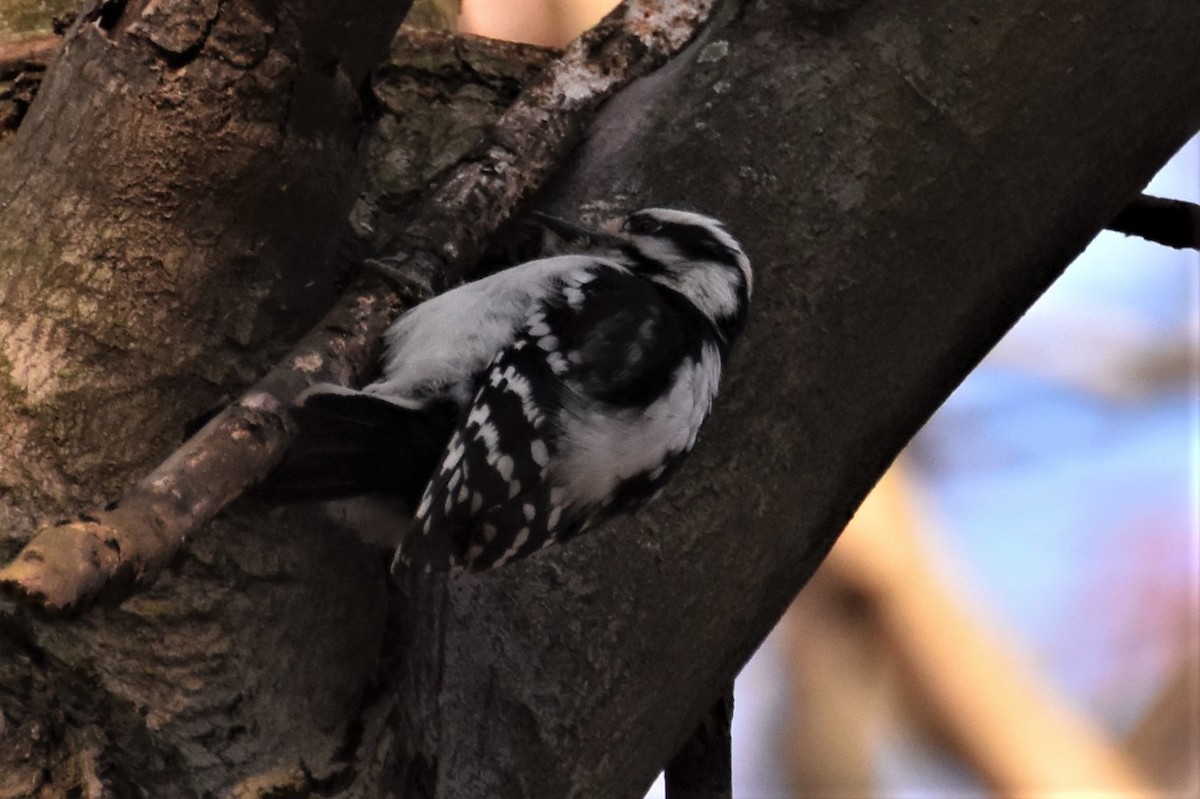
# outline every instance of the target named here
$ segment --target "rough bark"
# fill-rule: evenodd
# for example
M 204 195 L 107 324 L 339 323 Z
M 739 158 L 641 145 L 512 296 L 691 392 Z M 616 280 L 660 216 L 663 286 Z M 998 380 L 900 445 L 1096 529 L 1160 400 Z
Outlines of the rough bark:
M 471 269 L 491 230 L 537 187 L 576 141 L 591 112 L 604 96 L 681 47 L 707 12 L 705 2 L 682 8 L 649 2 L 612 16 L 575 46 L 513 104 L 481 143 L 468 140 L 462 122 L 475 125 L 485 96 L 511 94 L 528 59 L 507 66 L 508 76 L 494 69 L 508 48 L 458 41 L 442 53 L 393 52 L 391 81 L 385 69 L 371 88 L 384 105 L 411 89 L 413 72 L 421 75 L 419 100 L 450 107 L 414 125 L 411 108 L 402 123 L 377 130 L 371 141 L 399 138 L 415 152 L 434 152 L 415 145 L 414 133 L 457 126 L 444 151 L 472 147 L 463 164 L 437 178 L 429 200 L 414 212 L 377 208 L 370 223 L 355 231 L 405 230 L 406 256 L 444 267 L 443 282 Z M 258 699 L 287 707 L 298 700 L 306 704 L 291 715 L 298 726 L 280 746 L 273 732 L 261 746 L 218 747 L 221 768 L 209 768 L 203 749 L 188 745 L 224 720 L 216 713 L 199 712 L 204 723 L 181 729 L 174 712 L 151 729 L 156 734 L 128 749 L 130 718 L 118 718 L 110 730 L 101 721 L 113 716 L 107 701 L 82 704 L 99 706 L 88 749 L 62 735 L 52 710 L 81 704 L 52 664 L 36 670 L 10 699 L 8 714 L 24 722 L 11 733 L 37 738 L 36 752 L 15 751 L 24 774 L 46 775 L 48 762 L 63 761 L 72 766 L 54 777 L 54 789 L 83 790 L 97 768 L 115 773 L 102 784 L 140 783 L 181 794 L 222 789 L 239 796 L 320 790 L 360 791 L 378 781 L 374 762 L 384 730 L 376 725 L 362 747 L 364 717 L 387 718 L 374 707 L 356 718 L 354 698 L 375 696 L 365 677 L 373 666 L 378 650 L 345 646 L 345 661 L 330 669 L 333 683 L 314 686 L 305 673 L 280 675 L 268 691 L 253 690 L 252 682 L 264 668 L 272 669 L 276 649 L 223 659 L 223 683 L 194 680 L 187 710 L 226 706 L 226 687 L 252 681 L 234 701 L 263 711 Z M 231 491 L 266 472 L 270 453 L 286 441 L 277 423 L 281 407 L 306 379 L 348 379 L 370 350 L 370 321 L 387 320 L 385 296 L 355 288 L 344 297 L 345 313 L 335 309 L 279 367 L 114 504 L 67 524 L 45 527 L 5 571 L 5 583 L 23 600 L 45 610 L 78 609 L 84 601 L 121 599 L 134 582 L 152 579 L 179 545 L 231 497 Z M 313 618 L 300 612 L 273 619 L 253 618 L 253 605 L 210 604 L 201 580 L 180 587 L 176 601 L 151 605 L 174 623 L 179 609 L 195 606 L 198 592 L 211 630 L 253 630 L 271 624 L 270 639 L 293 641 L 312 633 Z M 332 650 L 357 642 L 386 606 L 372 586 L 354 579 L 352 590 L 378 612 L 355 614 L 356 623 L 320 631 Z M 29 617 L 13 627 L 44 655 L 72 655 L 75 641 L 39 635 Z M 363 548 L 352 543 L 340 557 L 323 556 L 333 581 L 345 576 L 344 561 L 362 557 Z M 446 164 L 438 156 L 408 168 L 407 181 L 429 179 Z M 127 670 L 139 651 L 134 647 L 96 668 L 108 675 Z M 372 179 L 358 205 L 372 208 L 394 180 Z M 63 685 L 51 708 L 33 701 L 44 679 Z M 136 688 L 152 692 L 178 676 L 156 669 Z M 102 629 L 117 647 L 139 628 L 111 625 Z M 202 641 L 205 651 L 228 651 L 226 636 L 214 634 Z M 185 641 L 171 641 L 172 658 L 195 659 Z M 322 585 L 310 575 L 305 582 L 336 599 L 342 586 Z M 332 719 L 307 712 L 312 706 L 339 708 L 343 714 Z M 399 46 L 423 46 L 430 36 L 406 35 Z M 135 619 L 147 613 L 141 601 L 122 605 Z M 293 516 L 290 533 L 298 542 L 305 539 L 294 527 L 302 516 Z M 220 521 L 205 533 L 231 534 Z M 68 656 L 69 669 L 89 669 Z M 159 768 L 155 756 L 166 756 L 167 765 Z M 432 243 L 412 246 L 414 237 Z
M 1200 7 L 1165 2 L 1131 5 L 1039 0 L 1015 3 L 957 2 L 788 3 L 770 0 L 733 7 L 684 58 L 630 88 L 604 109 L 585 149 L 546 201 L 560 210 L 691 202 L 718 214 L 746 242 L 758 270 L 750 329 L 698 450 L 662 499 L 639 517 L 493 575 L 454 579 L 437 598 L 410 587 L 406 618 L 417 638 L 403 674 L 405 714 L 430 731 L 415 756 L 437 777 L 438 795 L 637 796 L 763 637 L 817 564 L 858 501 L 903 443 L 1068 262 L 1199 126 Z
M 4 612 L 0 653 L 0 755 L 15 796 L 32 794 L 49 773 L 55 784 L 149 796 L 363 794 L 373 785 L 394 796 L 637 796 L 682 743 L 820 559 L 862 493 L 918 424 L 1073 255 L 1136 191 L 1198 124 L 1200 9 L 1160 0 L 1133 6 L 1047 0 L 1016 2 L 761 2 L 726 5 L 721 19 L 686 56 L 628 90 L 601 113 L 587 145 L 545 201 L 566 211 L 660 202 L 697 204 L 725 218 L 750 249 L 758 271 L 752 326 L 700 447 L 663 499 L 640 517 L 492 574 L 451 579 L 405 576 L 396 592 L 384 585 L 386 555 L 340 536 L 312 514 L 242 505 L 213 524 L 146 593 L 72 622 L 47 624 L 25 613 Z M 30 450 L 28 484 L 87 498 L 104 492 L 104 480 L 59 466 L 77 454 Z M 33 279 L 6 261 L 5 287 Z M 184 418 L 177 401 L 158 400 L 166 417 Z
M 390 287 L 369 269 L 277 366 L 213 418 L 159 466 L 105 506 L 81 512 L 75 520 L 44 525 L 13 562 L 0 569 L 0 589 L 51 613 L 78 612 L 95 601 L 117 602 L 141 584 L 152 581 L 183 544 L 223 508 L 263 478 L 288 444 L 287 408 L 302 389 L 315 382 L 348 383 L 368 372 L 381 334 L 399 309 L 425 297 L 429 286 Z M 382 104 L 383 115 L 364 143 L 366 179 L 353 213 L 354 241 L 346 241 L 346 250 L 377 253 L 376 239 L 390 240 L 403 232 L 413 195 L 431 183 L 451 190 L 441 191 L 443 204 L 460 194 L 453 186 L 454 172 L 438 181 L 438 175 L 476 146 L 483 131 L 494 122 L 512 141 L 535 138 L 543 173 L 556 162 L 544 131 L 553 122 L 563 131 L 576 131 L 582 126 L 581 98 L 570 98 L 575 122 L 564 126 L 558 107 L 522 121 L 523 131 L 496 119 L 512 103 L 517 89 L 547 63 L 550 54 L 536 49 L 407 29 L 395 39 L 389 63 L 372 81 L 372 93 Z M 508 202 L 493 202 L 493 214 L 510 213 L 517 198 L 541 185 L 533 168 L 518 176 L 508 169 Z M 455 244 L 462 261 L 471 261 L 492 228 L 479 224 Z M 501 159 L 477 151 L 463 170 L 503 173 Z M 566 59 L 546 76 L 550 80 L 573 63 Z M 430 262 L 441 261 L 441 249 L 424 257 Z M 560 135 L 558 149 L 570 148 L 570 140 Z M 436 206 L 437 188 L 426 205 Z M 613 64 L 597 60 L 590 68 Z M 456 135 L 445 135 L 449 123 Z
M 277 367 L 221 412 L 146 477 L 105 507 L 80 513 L 77 521 L 44 525 L 14 561 L 0 570 L 0 589 L 48 612 L 78 611 L 100 596 L 116 601 L 149 580 L 220 510 L 265 476 L 287 446 L 290 434 L 285 412 L 304 385 L 317 381 L 346 383 L 365 377 L 375 344 L 401 304 L 375 273 L 391 272 L 410 302 L 471 276 L 492 235 L 540 187 L 577 142 L 594 109 L 617 89 L 666 60 L 691 39 L 712 8 L 707 1 L 681 6 L 651 0 L 624 4 L 575 42 L 519 94 L 457 165 L 436 177 L 416 208 L 401 217 L 400 232 L 385 263 L 379 260 Z M 467 67 L 467 48 L 452 47 L 475 83 L 486 78 Z M 431 35 L 404 35 L 405 46 L 425 46 Z M 364 229 L 378 230 L 389 215 L 384 214 Z M 437 159 L 411 172 L 431 174 Z
M 0 424 L 12 443 L 0 452 L 0 519 L 11 530 L 31 508 L 63 514 L 83 501 L 110 497 L 179 442 L 185 423 L 211 409 L 268 364 L 330 303 L 337 270 L 329 267 L 353 194 L 359 87 L 369 68 L 382 58 L 408 3 L 217 0 L 163 2 L 106 0 L 79 17 L 17 135 L 0 156 L 0 394 Z
M 178 444 L 187 423 L 260 373 L 331 301 L 338 272 L 333 251 L 353 199 L 360 87 L 369 67 L 383 56 L 406 2 L 138 2 L 98 3 L 74 26 L 17 134 L 0 153 L 0 452 L 0 547 L 6 561 L 34 524 L 108 498 Z M 0 638 L 0 795 L 195 796 L 275 767 L 299 774 L 297 788 L 337 781 L 339 751 L 371 671 L 383 619 L 383 565 L 376 551 L 343 540 L 299 515 L 276 518 L 263 511 L 221 521 L 164 582 L 164 591 L 70 625 L 47 625 L 4 606 Z

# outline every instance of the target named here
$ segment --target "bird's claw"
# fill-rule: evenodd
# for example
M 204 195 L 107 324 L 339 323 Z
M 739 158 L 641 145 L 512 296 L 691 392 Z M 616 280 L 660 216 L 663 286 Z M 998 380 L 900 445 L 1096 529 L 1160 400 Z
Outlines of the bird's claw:
M 397 254 L 378 258 L 370 258 L 363 261 L 363 266 L 383 279 L 396 290 L 415 304 L 431 298 L 435 294 L 434 279 L 437 267 L 427 259 L 404 254 Z

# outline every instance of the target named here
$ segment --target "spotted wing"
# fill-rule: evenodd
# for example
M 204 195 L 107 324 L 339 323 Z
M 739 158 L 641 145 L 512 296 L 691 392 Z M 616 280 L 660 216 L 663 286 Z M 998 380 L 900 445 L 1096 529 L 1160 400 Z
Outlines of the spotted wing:
M 460 568 L 485 569 L 526 555 L 579 531 L 605 510 L 604 504 L 574 496 L 568 485 L 552 477 L 557 459 L 570 447 L 580 407 L 609 409 L 628 414 L 660 395 L 683 354 L 692 346 L 679 314 L 652 284 L 620 268 L 597 266 L 565 276 L 559 291 L 540 303 L 513 344 L 498 354 L 484 375 L 472 403 L 452 435 L 444 457 L 426 491 L 399 556 L 405 562 L 436 570 Z M 647 490 L 662 476 L 661 471 L 653 480 L 643 479 Z

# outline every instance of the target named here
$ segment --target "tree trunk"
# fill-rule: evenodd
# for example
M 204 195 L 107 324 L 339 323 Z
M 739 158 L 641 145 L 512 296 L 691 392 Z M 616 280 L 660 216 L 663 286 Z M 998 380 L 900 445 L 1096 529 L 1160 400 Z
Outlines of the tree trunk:
M 334 253 L 355 195 L 355 152 L 361 126 L 359 92 L 368 70 L 382 58 L 408 3 L 212 0 L 104 1 L 77 20 L 20 129 L 0 154 L 0 476 L 0 552 L 6 561 L 37 522 L 66 515 L 99 498 L 109 498 L 180 443 L 186 424 L 248 383 L 331 302 L 338 274 Z M 68 624 L 45 625 L 7 609 L 0 619 L 0 795 L 198 796 L 276 768 L 296 790 L 333 781 L 341 742 L 357 728 L 356 706 L 373 668 L 385 607 L 383 563 L 378 553 L 293 516 L 253 511 L 218 521 L 156 592 Z
M 63 514 L 83 502 L 111 496 L 178 444 L 186 423 L 214 407 L 257 374 L 330 303 L 336 273 L 331 261 L 352 200 L 359 91 L 368 69 L 380 60 L 408 3 L 214 0 L 103 0 L 77 20 L 14 141 L 0 155 L 0 342 L 1 426 L 13 444 L 0 450 L 0 484 L 5 487 L 0 517 L 37 511 Z
M 46 622 L 9 608 L 0 623 L 0 797 L 34 795 L 42 784 L 91 796 L 307 795 L 636 797 L 687 738 L 817 564 L 863 494 L 906 439 L 1060 270 L 1200 124 L 1200 7 L 1156 0 L 1136 4 L 1070 2 L 731 1 L 687 53 L 606 105 L 585 146 L 542 199 L 565 213 L 659 203 L 698 205 L 723 218 L 748 247 L 757 270 L 751 325 L 700 447 L 661 500 L 639 516 L 494 573 L 447 578 L 406 575 L 388 591 L 385 554 L 341 535 L 313 514 L 240 504 L 192 543 L 179 564 L 143 595 L 69 622 Z M 0 265 L 3 392 L 0 427 L 17 444 L 0 453 L 9 534 L 20 539 L 39 515 L 65 512 L 123 485 L 168 449 L 182 422 L 250 378 L 329 296 L 328 254 L 353 196 L 351 95 L 379 37 L 364 9 L 179 0 L 171 14 L 108 2 L 78 28 L 2 164 Z M 340 61 L 324 13 L 362 27 L 359 62 Z

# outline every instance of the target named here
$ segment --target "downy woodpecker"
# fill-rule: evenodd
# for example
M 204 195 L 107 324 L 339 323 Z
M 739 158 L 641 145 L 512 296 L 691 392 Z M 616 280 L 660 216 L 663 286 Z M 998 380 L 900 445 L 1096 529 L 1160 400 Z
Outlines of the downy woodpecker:
M 397 552 L 397 560 L 428 570 L 486 569 L 567 539 L 614 514 L 637 509 L 655 495 L 692 447 L 713 403 L 724 364 L 746 321 L 753 279 L 749 261 L 736 239 L 714 218 L 683 210 L 650 207 L 627 216 L 618 233 L 603 232 L 544 217 L 546 225 L 570 238 L 589 242 L 584 251 L 529 261 L 461 286 L 414 307 L 389 327 L 378 378 L 358 391 L 321 383 L 307 390 L 293 412 L 299 432 L 287 457 L 268 482 L 275 498 L 322 500 L 367 493 L 397 494 L 415 506 L 415 518 Z

